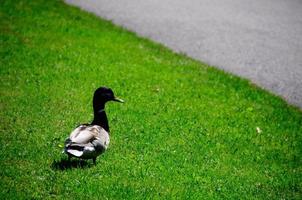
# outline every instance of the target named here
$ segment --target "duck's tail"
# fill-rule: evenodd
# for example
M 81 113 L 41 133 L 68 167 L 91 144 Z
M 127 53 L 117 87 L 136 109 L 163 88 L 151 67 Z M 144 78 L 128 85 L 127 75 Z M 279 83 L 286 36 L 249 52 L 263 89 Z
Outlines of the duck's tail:
M 77 157 L 81 157 L 83 155 L 84 149 L 85 147 L 83 145 L 75 144 L 77 143 L 72 143 L 71 139 L 69 138 L 67 138 L 65 142 L 65 146 L 63 151 L 61 152 L 64 153 Z
M 81 157 L 83 155 L 85 147 L 81 145 L 77 144 L 71 144 L 67 146 L 65 146 L 64 151 L 65 153 L 70 154 L 73 156 L 77 157 Z

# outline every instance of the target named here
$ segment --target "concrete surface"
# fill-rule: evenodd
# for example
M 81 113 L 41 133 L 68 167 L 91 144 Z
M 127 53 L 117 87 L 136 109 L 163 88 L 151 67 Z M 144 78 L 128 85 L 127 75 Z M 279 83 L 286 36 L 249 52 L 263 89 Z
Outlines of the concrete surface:
M 284 97 L 290 103 L 297 105 L 302 109 L 302 0 L 185 0 L 70 0 L 66 0 L 67 3 L 79 6 L 84 9 L 124 27 L 146 37 L 163 44 L 177 52 L 184 52 L 189 56 L 251 80 L 258 85 Z

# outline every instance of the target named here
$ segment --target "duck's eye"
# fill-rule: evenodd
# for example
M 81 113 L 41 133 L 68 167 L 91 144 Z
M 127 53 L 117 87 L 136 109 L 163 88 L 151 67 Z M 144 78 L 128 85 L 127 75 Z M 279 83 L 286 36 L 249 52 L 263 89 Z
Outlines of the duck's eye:
M 109 93 L 106 93 L 102 95 L 105 99 L 109 99 L 108 100 L 113 98 L 114 97 L 113 94 Z

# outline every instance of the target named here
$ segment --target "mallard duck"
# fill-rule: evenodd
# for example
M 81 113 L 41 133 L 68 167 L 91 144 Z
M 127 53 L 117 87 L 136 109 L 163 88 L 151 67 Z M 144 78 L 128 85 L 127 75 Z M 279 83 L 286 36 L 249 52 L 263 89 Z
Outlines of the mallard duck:
M 111 89 L 106 87 L 99 87 L 94 93 L 93 101 L 94 117 L 93 121 L 89 124 L 81 124 L 71 132 L 70 136 L 66 139 L 63 153 L 67 153 L 69 161 L 73 157 L 84 159 L 92 159 L 94 164 L 96 164 L 96 158 L 105 151 L 108 147 L 110 140 L 109 134 L 110 132 L 107 118 L 105 110 L 105 104 L 109 101 L 114 101 L 122 103 L 125 101 L 116 97 Z

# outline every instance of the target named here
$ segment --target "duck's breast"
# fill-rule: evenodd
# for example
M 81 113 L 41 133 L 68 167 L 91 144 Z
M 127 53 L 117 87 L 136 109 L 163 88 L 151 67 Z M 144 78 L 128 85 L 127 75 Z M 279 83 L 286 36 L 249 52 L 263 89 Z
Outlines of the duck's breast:
M 109 133 L 102 128 L 103 127 L 97 126 L 96 126 L 94 130 L 97 135 L 94 141 L 92 142 L 99 145 L 101 145 L 106 149 L 108 148 L 110 141 Z

